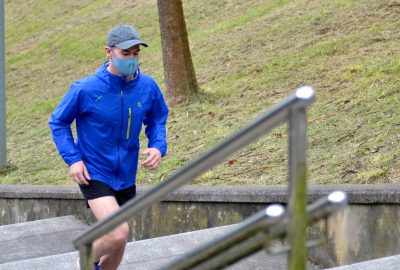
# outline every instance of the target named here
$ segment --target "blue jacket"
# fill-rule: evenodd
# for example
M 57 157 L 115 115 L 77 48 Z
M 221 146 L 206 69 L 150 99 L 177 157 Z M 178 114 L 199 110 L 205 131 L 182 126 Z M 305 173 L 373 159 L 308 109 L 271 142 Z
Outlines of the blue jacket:
M 126 82 L 125 78 L 112 74 L 107 71 L 108 62 L 105 62 L 95 73 L 74 83 L 51 115 L 49 123 L 53 138 L 60 154 L 68 166 L 82 160 L 86 166 L 91 178 L 105 183 L 116 190 L 128 188 L 135 183 L 138 163 L 139 147 L 139 136 L 143 123 L 146 127 L 145 132 L 149 142 L 147 146 L 159 149 L 163 157 L 167 152 L 166 132 L 166 122 L 168 115 L 168 109 L 162 94 L 156 82 L 149 76 L 145 74 L 141 74 L 139 69 L 134 80 Z M 74 140 L 71 130 L 71 123 L 76 120 L 77 141 Z

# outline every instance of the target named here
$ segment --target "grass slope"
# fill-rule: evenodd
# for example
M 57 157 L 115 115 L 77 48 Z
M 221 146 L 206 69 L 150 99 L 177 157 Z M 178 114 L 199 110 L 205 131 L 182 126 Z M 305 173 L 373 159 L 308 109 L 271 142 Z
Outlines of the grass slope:
M 157 183 L 185 163 L 211 147 L 302 85 L 313 85 L 317 92 L 317 101 L 309 111 L 309 148 L 308 155 L 309 183 L 397 183 L 400 179 L 399 91 L 400 87 L 400 2 L 396 0 L 300 0 L 296 1 L 258 0 L 212 0 L 208 1 L 192 0 L 183 2 L 194 64 L 202 93 L 195 99 L 172 109 L 169 121 L 169 152 L 161 168 L 153 172 L 139 169 L 138 182 L 145 185 Z M 70 184 L 68 170 L 56 151 L 50 136 L 47 122 L 50 113 L 73 81 L 91 73 L 105 60 L 103 49 L 106 33 L 110 27 L 122 22 L 134 24 L 150 47 L 142 51 L 142 70 L 153 75 L 163 87 L 163 74 L 156 1 L 72 0 L 68 1 L 22 0 L 5 0 L 6 38 L 8 154 L 9 166 L 0 172 L 0 183 L 47 184 Z M 215 185 L 252 184 L 279 184 L 287 182 L 287 128 L 283 126 L 240 152 L 196 180 L 197 184 Z

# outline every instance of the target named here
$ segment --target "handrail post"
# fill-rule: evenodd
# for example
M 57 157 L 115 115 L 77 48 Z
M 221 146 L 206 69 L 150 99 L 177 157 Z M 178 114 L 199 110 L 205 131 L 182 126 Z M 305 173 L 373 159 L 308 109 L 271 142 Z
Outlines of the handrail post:
M 90 245 L 83 245 L 79 247 L 79 252 L 80 262 L 79 260 L 81 270 L 93 270 L 94 264 L 94 257 L 92 244 L 88 244 Z
M 306 160 L 307 134 L 307 123 L 306 106 L 290 109 L 288 122 L 289 130 L 289 156 L 288 160 L 289 170 L 289 194 L 288 213 L 290 218 L 289 223 L 289 232 L 288 236 L 291 249 L 289 253 L 289 270 L 306 270 L 307 255 L 306 240 L 307 218 L 306 206 L 307 202 L 306 185 Z M 313 95 L 312 88 L 304 87 L 297 90 L 296 94 L 299 98 L 310 99 Z
M 0 169 L 7 164 L 7 160 L 6 149 L 7 151 L 6 142 L 6 94 L 5 61 L 5 26 L 4 21 L 5 23 L 4 1 L 0 0 Z

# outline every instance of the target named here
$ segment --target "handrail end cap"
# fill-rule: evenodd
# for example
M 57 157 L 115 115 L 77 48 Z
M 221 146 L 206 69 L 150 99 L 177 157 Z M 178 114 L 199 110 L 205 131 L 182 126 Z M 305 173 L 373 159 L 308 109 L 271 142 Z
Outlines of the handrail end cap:
M 295 94 L 297 98 L 302 99 L 307 99 L 305 100 L 314 99 L 315 95 L 315 93 L 314 89 L 310 86 L 303 86 L 297 89 Z

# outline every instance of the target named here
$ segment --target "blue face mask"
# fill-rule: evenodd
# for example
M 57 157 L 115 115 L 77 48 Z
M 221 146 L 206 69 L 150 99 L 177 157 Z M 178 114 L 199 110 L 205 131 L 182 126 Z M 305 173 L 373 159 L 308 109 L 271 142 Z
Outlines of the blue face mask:
M 138 63 L 139 61 L 138 57 L 129 58 L 125 59 L 120 59 L 112 52 L 113 57 L 112 58 L 112 62 L 114 66 L 121 75 L 127 76 L 131 75 L 135 73 L 138 67 Z

